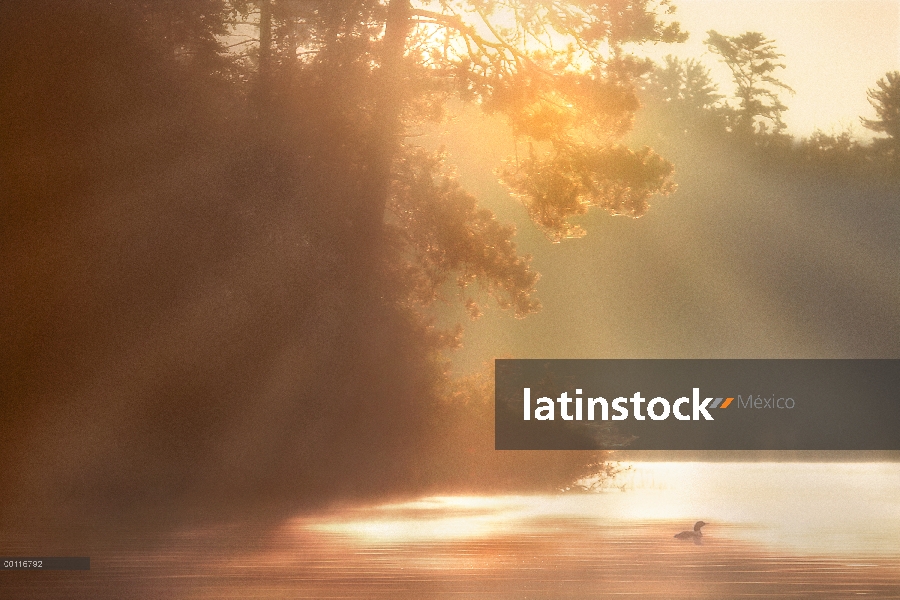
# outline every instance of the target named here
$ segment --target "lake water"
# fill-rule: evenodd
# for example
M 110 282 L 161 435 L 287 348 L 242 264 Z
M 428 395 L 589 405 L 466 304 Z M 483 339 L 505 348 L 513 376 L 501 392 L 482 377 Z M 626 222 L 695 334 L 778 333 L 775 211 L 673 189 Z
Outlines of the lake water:
M 132 544 L 126 539 L 91 549 L 91 572 L 0 573 L 0 596 L 14 598 L 479 598 L 501 599 L 576 598 L 900 598 L 900 463 L 816 464 L 738 463 L 639 463 L 619 477 L 614 488 L 603 493 L 497 497 L 447 496 L 369 507 L 344 507 L 299 517 L 266 534 L 249 534 L 226 528 L 189 531 Z M 701 519 L 707 522 L 701 544 L 674 539 L 673 535 Z M 6 538 L 3 553 L 25 553 L 38 549 L 29 540 Z

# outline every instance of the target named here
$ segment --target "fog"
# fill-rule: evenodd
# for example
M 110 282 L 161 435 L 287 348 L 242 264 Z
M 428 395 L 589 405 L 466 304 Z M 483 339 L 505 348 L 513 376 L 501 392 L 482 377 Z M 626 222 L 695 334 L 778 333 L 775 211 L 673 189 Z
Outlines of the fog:
M 896 190 L 871 181 L 805 173 L 765 164 L 701 136 L 669 142 L 666 154 L 676 163 L 677 192 L 656 200 L 648 214 L 637 220 L 592 213 L 582 218 L 587 236 L 550 245 L 501 187 L 491 180 L 491 154 L 514 151 L 514 139 L 495 122 L 480 120 L 467 112 L 436 136 L 434 143 L 445 147 L 450 161 L 460 165 L 461 178 L 491 209 L 516 222 L 520 248 L 534 256 L 534 268 L 543 275 L 537 287 L 544 310 L 525 321 L 512 321 L 495 312 L 467 325 L 463 348 L 453 363 L 461 369 L 475 369 L 493 357 L 534 358 L 894 358 L 900 351 L 900 256 L 895 241 L 900 222 Z M 476 134 L 492 123 L 498 133 L 492 145 Z
M 474 31 L 458 19 L 401 2 L 313 3 L 197 1 L 116 6 L 87 0 L 3 7 L 0 134 L 3 186 L 0 229 L 0 528 L 82 526 L 168 531 L 201 524 L 243 523 L 274 527 L 286 518 L 343 503 L 380 503 L 437 494 L 552 493 L 590 475 L 611 473 L 604 454 L 494 452 L 490 361 L 495 358 L 808 357 L 896 357 L 900 348 L 900 211 L 894 138 L 867 145 L 840 139 L 797 140 L 781 131 L 778 111 L 751 115 L 712 101 L 678 109 L 651 84 L 660 68 L 603 56 L 620 43 L 675 44 L 685 37 L 669 16 L 644 4 L 616 15 L 583 14 L 608 25 L 606 38 L 580 26 L 557 33 L 580 39 L 595 70 L 558 77 L 524 69 L 519 37 L 478 47 L 484 56 L 472 62 Z M 458 37 L 435 52 L 436 30 Z M 565 240 L 575 224 L 588 235 Z

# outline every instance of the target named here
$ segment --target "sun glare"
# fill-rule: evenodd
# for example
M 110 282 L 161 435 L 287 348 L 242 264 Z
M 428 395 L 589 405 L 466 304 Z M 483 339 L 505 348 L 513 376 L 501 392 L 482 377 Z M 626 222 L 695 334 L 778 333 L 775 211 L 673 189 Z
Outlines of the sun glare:
M 438 496 L 407 502 L 383 505 L 367 510 L 354 511 L 336 518 L 317 519 L 312 521 L 302 520 L 296 523 L 301 528 L 356 538 L 363 540 L 409 542 L 425 540 L 467 538 L 487 536 L 499 533 L 524 517 L 527 504 L 522 498 L 481 496 Z

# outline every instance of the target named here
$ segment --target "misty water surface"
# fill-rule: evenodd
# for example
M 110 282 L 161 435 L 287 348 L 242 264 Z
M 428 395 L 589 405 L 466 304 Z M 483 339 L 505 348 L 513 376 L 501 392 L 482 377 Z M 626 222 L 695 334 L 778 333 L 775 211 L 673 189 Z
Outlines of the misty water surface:
M 342 507 L 296 518 L 265 534 L 227 527 L 188 531 L 152 539 L 126 539 L 90 549 L 93 569 L 88 573 L 2 573 L 12 597 L 247 598 L 596 598 L 628 596 L 642 598 L 840 598 L 859 597 L 900 598 L 900 465 L 893 463 L 841 464 L 700 463 L 637 463 L 614 483 L 622 488 L 601 493 L 546 496 L 444 496 L 366 507 Z M 672 538 L 699 518 L 709 522 L 701 545 Z M 35 550 L 34 541 L 19 540 L 20 551 Z

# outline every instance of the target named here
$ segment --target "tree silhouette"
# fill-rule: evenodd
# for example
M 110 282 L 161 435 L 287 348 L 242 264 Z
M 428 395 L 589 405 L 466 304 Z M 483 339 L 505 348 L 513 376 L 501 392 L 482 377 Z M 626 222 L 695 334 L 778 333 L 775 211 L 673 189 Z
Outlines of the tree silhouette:
M 671 55 L 665 57 L 663 65 L 657 66 L 648 74 L 645 89 L 649 96 L 656 101 L 678 107 L 679 111 L 711 111 L 723 96 L 718 93 L 718 87 L 713 81 L 707 68 L 700 62 L 694 59 L 681 59 Z
M 423 456 L 432 438 L 447 430 L 439 407 L 448 367 L 440 352 L 455 342 L 455 330 L 439 331 L 425 307 L 453 291 L 474 315 L 479 311 L 473 287 L 520 317 L 536 311 L 535 274 L 514 246 L 512 227 L 501 224 L 455 181 L 439 156 L 415 147 L 406 136 L 415 125 L 438 116 L 449 98 L 458 96 L 506 117 L 514 133 L 534 150 L 517 165 L 509 164 L 503 177 L 551 239 L 579 233 L 569 219 L 594 206 L 633 217 L 645 213 L 650 196 L 671 189 L 671 165 L 648 148 L 632 150 L 620 144 L 638 106 L 634 82 L 650 65 L 626 52 L 631 43 L 683 39 L 676 25 L 663 22 L 667 0 L 598 3 L 534 1 L 467 2 L 232 0 L 120 2 L 79 0 L 61 5 L 46 0 L 0 5 L 4 80 L 17 82 L 0 90 L 0 174 L 3 178 L 0 254 L 11 293 L 0 298 L 0 371 L 9 401 L 0 418 L 0 471 L 0 524 L 19 521 L 25 512 L 42 521 L 53 504 L 102 517 L 140 514 L 157 505 L 160 518 L 239 511 L 245 505 L 315 505 L 336 497 L 373 497 L 422 491 L 428 482 L 447 482 L 464 450 L 449 443 Z M 578 476 L 597 457 L 572 455 L 557 463 Z M 459 429 L 486 412 L 449 409 Z M 473 489 L 498 475 L 487 469 Z
M 879 138 L 875 140 L 876 148 L 883 149 L 896 156 L 900 148 L 900 71 L 891 71 L 876 82 L 877 87 L 868 90 L 868 98 L 870 103 L 874 108 L 878 119 L 861 118 L 863 125 L 867 128 L 875 132 L 887 134 L 888 138 Z
M 785 127 L 781 117 L 786 107 L 779 98 L 778 90 L 794 93 L 790 87 L 773 76 L 774 70 L 786 68 L 783 63 L 777 62 L 783 55 L 777 52 L 774 41 L 765 38 L 763 34 L 756 32 L 747 32 L 737 36 L 725 36 L 711 29 L 705 42 L 710 50 L 718 54 L 731 71 L 736 85 L 736 96 L 739 102 L 732 126 L 734 131 L 745 134 L 773 132 L 779 134 Z
M 655 66 L 644 79 L 641 94 L 641 101 L 647 116 L 639 128 L 656 139 L 673 135 L 678 137 L 701 131 L 717 133 L 725 128 L 726 109 L 720 102 L 723 98 L 711 77 L 708 69 L 699 61 L 692 59 L 683 60 L 670 55 L 665 58 L 663 63 Z
M 650 64 L 627 54 L 626 47 L 633 43 L 681 41 L 685 37 L 675 23 L 665 23 L 657 12 L 672 12 L 668 0 L 587 4 L 576 2 L 452 2 L 413 4 L 408 0 L 392 0 L 385 5 L 374 2 L 351 2 L 333 7 L 313 2 L 319 9 L 291 15 L 292 26 L 272 27 L 272 48 L 288 48 L 280 61 L 296 63 L 298 51 L 308 65 L 342 54 L 342 61 L 370 65 L 359 108 L 371 118 L 361 146 L 364 164 L 354 237 L 368 244 L 359 254 L 377 263 L 384 215 L 389 201 L 392 166 L 403 150 L 401 140 L 407 125 L 424 106 L 433 113 L 449 94 L 457 94 L 505 116 L 522 142 L 544 143 L 547 151 L 530 156 L 515 172 L 506 172 L 505 181 L 526 204 L 538 224 L 555 240 L 579 232 L 567 220 L 594 205 L 638 217 L 646 211 L 648 197 L 671 188 L 659 174 L 661 162 L 652 152 L 610 151 L 615 141 L 630 128 L 637 102 L 633 82 Z M 593 185 L 581 186 L 575 196 L 541 192 L 547 181 L 527 181 L 551 170 L 569 178 L 596 180 Z M 303 43 L 279 41 L 277 31 L 294 31 L 304 30 Z M 602 162 L 603 171 L 564 174 L 558 170 L 599 168 Z M 603 160 L 574 160 L 574 156 L 603 153 Z M 269 0 L 273 17 L 286 14 L 275 0 Z M 628 172 L 622 182 L 616 182 L 617 172 Z M 617 200 L 611 197 L 624 194 L 630 198 Z

